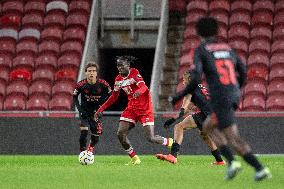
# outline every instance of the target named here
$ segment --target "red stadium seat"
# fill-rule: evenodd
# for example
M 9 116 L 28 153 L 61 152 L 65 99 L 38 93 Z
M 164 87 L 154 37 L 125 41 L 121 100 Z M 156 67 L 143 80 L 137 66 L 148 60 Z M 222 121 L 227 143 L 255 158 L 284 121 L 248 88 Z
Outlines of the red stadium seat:
M 2 11 L 5 12 L 14 12 L 23 13 L 23 9 L 24 5 L 23 7 L 24 2 L 20 0 L 8 0 L 10 1 L 6 1 L 1 5 L 3 5 L 2 7 Z
M 251 40 L 251 42 L 249 46 L 249 53 L 260 52 L 264 53 L 268 55 L 270 52 L 270 41 L 269 41 L 262 39 L 255 39 Z
M 41 53 L 43 54 L 39 54 L 35 61 L 35 67 L 40 67 L 42 68 L 51 67 L 54 71 L 57 67 L 57 56 L 56 56 L 52 53 Z
M 38 51 L 37 40 L 33 39 L 25 39 L 21 40 L 17 45 L 16 48 L 16 52 L 19 53 L 31 53 L 35 55 Z
M 37 94 L 35 95 L 41 95 L 45 96 L 49 98 L 51 95 L 52 87 L 51 83 L 46 80 L 37 80 L 33 82 L 32 82 L 31 86 L 29 88 L 29 96 Z
M 270 61 L 270 66 L 272 70 L 274 66 L 279 66 L 284 65 L 284 52 L 282 53 L 274 53 L 271 58 Z
M 6 92 L 6 82 L 2 80 L 0 80 L 0 98 L 3 98 L 5 96 Z
M 54 78 L 54 71 L 52 69 L 42 68 L 38 68 L 33 72 L 32 79 L 33 77 L 33 81 L 38 80 L 45 80 L 49 82 L 53 82 Z
M 283 83 L 284 81 L 284 66 L 274 66 L 271 70 L 269 75 L 269 79 L 270 81 L 277 80 L 282 80 Z
M 0 53 L 7 53 L 13 55 L 15 52 L 16 47 L 16 43 L 14 39 L 6 39 L 8 38 L 4 39 L 2 38 L 0 41 Z
M 247 55 L 248 49 L 248 45 L 246 41 L 239 40 L 241 41 L 235 40 L 230 40 L 229 43 L 232 48 L 236 50 L 237 50 L 238 53 L 241 53 Z
M 262 65 L 268 67 L 269 67 L 269 58 L 266 54 L 262 53 L 252 53 L 249 57 L 247 63 L 248 66 L 257 65 Z
M 26 97 L 23 95 L 17 95 L 11 94 L 13 95 L 7 95 L 5 99 L 3 109 L 5 110 L 16 111 L 20 111 L 25 110 L 26 102 Z
M 280 80 L 275 80 L 271 82 L 270 83 L 267 88 L 267 94 L 270 95 L 276 95 L 274 94 L 284 95 L 284 82 Z
M 243 101 L 243 106 L 242 110 L 245 111 L 265 111 L 265 99 L 260 95 L 249 95 L 245 96 L 245 97 Z
M 12 64 L 13 60 L 11 55 L 9 54 L 0 54 L 0 69 L 2 69 L 4 67 L 11 68 L 12 66 Z
M 267 111 L 284 111 L 284 101 L 283 94 L 281 95 L 274 95 L 268 96 L 268 98 L 266 102 L 266 107 Z
M 21 23 L 21 13 L 16 12 L 12 11 L 14 12 L 3 12 L 1 17 L 0 15 L 0 21 L 1 27 L 6 28 L 14 29 L 18 31 L 20 27 Z
M 280 12 L 284 11 L 284 1 L 282 0 L 277 0 L 275 4 L 275 9 L 274 13 L 278 14 L 276 13 Z
M 228 36 L 227 29 L 227 27 L 222 25 L 220 25 L 219 28 L 219 33 L 218 31 L 217 39 L 221 42 L 225 42 L 226 44 Z
M 213 11 L 219 12 L 221 11 L 229 13 L 230 9 L 230 5 L 228 1 L 224 0 L 214 0 L 210 2 L 209 6 L 209 10 L 210 12 Z
M 49 103 L 49 109 L 55 111 L 70 111 L 72 104 L 72 97 L 71 95 L 67 96 L 69 95 L 55 95 L 55 97 L 54 95 Z
M 193 12 L 199 12 L 205 14 L 207 12 L 208 8 L 208 2 L 205 0 L 200 0 L 196 1 L 190 1 L 187 6 L 187 9 L 188 13 Z
M 248 27 L 245 27 L 245 25 L 238 25 L 234 24 L 236 25 L 232 25 L 229 30 L 228 35 L 229 39 L 232 40 L 238 39 L 243 40 L 249 40 L 250 36 L 250 32 Z
M 191 50 L 191 51 L 185 54 L 182 54 L 182 56 L 180 60 L 180 66 L 185 65 L 192 65 L 193 64 L 192 60 L 193 61 L 194 50 Z
M 52 88 L 52 96 L 59 94 L 63 94 L 63 93 L 67 95 L 72 95 L 75 87 L 74 84 L 74 82 L 68 81 L 58 81 L 60 82 L 56 82 L 54 86 Z
M 63 39 L 62 38 L 63 32 L 61 28 L 57 26 L 48 26 L 50 27 L 46 27 L 42 30 L 41 35 L 41 39 L 46 40 L 53 40 L 59 42 Z
M 219 23 L 220 24 L 225 25 L 223 26 L 228 26 L 229 22 L 229 18 L 227 13 L 218 11 L 213 11 L 215 12 L 212 12 L 211 11 L 210 16 L 215 18 Z
M 261 66 L 257 65 L 253 66 L 253 65 L 249 67 L 247 72 L 247 76 L 249 80 L 260 80 L 267 81 L 268 79 L 268 68 L 265 66 Z
M 249 14 L 250 14 L 250 13 L 252 9 L 252 5 L 250 1 L 251 0 L 240 0 L 236 1 L 233 1 L 231 4 L 231 11 L 232 13 L 237 12 L 245 12 Z
M 46 8 L 45 1 L 46 0 L 30 0 L 28 1 L 27 1 L 24 7 L 24 11 L 27 13 L 28 12 L 34 12 L 38 13 L 42 15 L 44 15 L 45 11 L 45 6 Z
M 57 41 L 49 40 L 46 40 L 42 41 L 39 45 L 39 53 L 52 53 L 56 55 L 58 55 L 60 51 L 60 45 Z
M 23 68 L 15 68 L 17 69 L 13 69 L 10 73 L 9 76 L 11 81 L 18 80 L 30 81 L 31 79 L 31 70 L 30 70 Z
M 269 27 L 261 26 L 257 26 L 253 28 L 252 28 L 250 37 L 253 39 L 263 39 L 269 41 L 271 40 L 272 36 L 272 32 L 270 28 Z
M 272 54 L 277 53 L 283 53 L 284 51 L 284 40 L 276 40 L 278 41 L 274 41 L 271 47 L 271 52 Z
M 66 20 L 66 23 L 67 27 L 75 26 L 84 27 L 82 28 L 86 29 L 88 25 L 88 15 L 78 12 L 74 12 L 74 13 L 69 14 Z
M 66 22 L 65 13 L 61 11 L 52 11 L 48 13 L 44 19 L 44 25 L 47 26 L 60 26 L 58 27 L 64 28 L 66 24 Z
M 284 40 L 284 25 L 280 25 L 276 27 L 274 27 L 273 34 L 273 41 L 282 40 Z
M 66 53 L 62 55 L 58 60 L 58 67 L 68 67 L 78 69 L 80 66 L 81 61 L 81 57 L 80 54 L 72 53 Z
M 34 28 L 40 30 L 43 25 L 43 20 L 44 18 L 42 14 L 37 12 L 29 12 L 25 14 L 22 20 L 22 26 L 26 28 Z
M 181 0 L 170 0 L 169 3 L 169 12 L 172 13 L 181 13 L 185 12 L 186 2 L 187 1 Z
M 2 111 L 3 110 L 4 98 L 3 96 L 0 96 L 0 110 Z M 0 12 L 1 10 L 1 4 L 0 6 Z
M 55 80 L 57 81 L 66 80 L 70 80 L 75 82 L 77 78 L 77 70 L 75 71 L 74 69 L 64 68 L 63 69 L 59 69 L 55 74 Z
M 245 25 L 249 27 L 251 24 L 251 18 L 250 14 L 249 14 L 245 12 L 237 12 L 233 13 L 230 17 L 230 25 L 238 24 Z
M 72 52 L 79 53 L 81 55 L 83 52 L 83 47 L 81 43 L 77 41 L 68 41 L 64 42 L 61 46 L 60 49 L 61 54 L 68 53 L 68 52 Z
M 26 98 L 28 95 L 28 83 L 24 81 L 15 81 L 13 82 L 8 84 L 6 90 L 6 95 L 15 94 L 21 94 L 25 96 Z
M 193 39 L 188 39 L 183 42 L 182 47 L 182 53 L 186 53 L 193 49 L 197 48 L 198 47 L 200 43 L 200 39 L 198 38 L 191 38 Z
M 266 85 L 262 82 L 252 81 L 248 81 L 245 86 L 244 88 L 244 92 L 245 96 L 248 95 L 261 95 L 264 99 L 266 95 Z
M 64 33 L 63 36 L 64 41 L 73 40 L 77 40 L 81 42 L 82 43 L 84 42 L 85 38 L 85 36 L 86 34 L 84 29 L 80 27 L 69 27 L 71 28 L 67 28 Z
M 49 102 L 47 97 L 46 99 L 46 96 L 44 96 L 36 94 L 37 95 L 31 95 L 26 104 L 26 109 L 32 111 L 44 111 L 48 110 L 48 106 Z
M 195 38 L 197 38 L 198 37 L 196 33 L 196 31 L 194 27 L 186 27 L 184 34 L 184 39 Z
M 254 12 L 254 13 L 251 20 L 252 22 L 253 27 L 258 26 L 256 25 L 272 26 L 273 22 L 273 14 L 271 12 L 265 11 L 256 11 L 258 12 Z
M 253 10 L 254 12 L 266 10 L 265 11 L 271 12 L 269 13 L 273 14 L 274 10 L 274 3 L 270 0 L 262 0 L 260 1 L 256 1 L 253 5 Z
M 201 17 L 205 16 L 205 15 L 204 13 L 196 12 L 189 12 L 186 17 L 186 24 L 189 25 L 194 26 Z
M 80 0 L 82 1 L 74 0 L 70 2 L 69 7 L 69 11 L 70 13 L 78 11 L 78 12 L 82 12 L 88 15 L 89 13 L 90 15 L 90 11 L 91 5 L 90 1 L 86 0 Z
M 26 53 L 22 54 L 19 54 L 14 58 L 13 63 L 13 67 L 18 67 L 25 68 L 29 70 L 32 70 L 34 66 L 34 56 L 31 54 Z

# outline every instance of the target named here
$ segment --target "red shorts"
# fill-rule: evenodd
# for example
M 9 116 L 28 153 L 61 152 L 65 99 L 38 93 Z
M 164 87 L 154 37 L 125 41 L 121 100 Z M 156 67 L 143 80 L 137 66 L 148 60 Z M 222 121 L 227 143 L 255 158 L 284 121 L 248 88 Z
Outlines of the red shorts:
M 124 121 L 136 124 L 138 122 L 140 122 L 143 126 L 150 125 L 154 125 L 154 116 L 153 111 L 149 110 L 137 110 L 133 108 L 129 107 L 127 107 L 123 112 L 121 115 L 120 120 L 120 121 Z

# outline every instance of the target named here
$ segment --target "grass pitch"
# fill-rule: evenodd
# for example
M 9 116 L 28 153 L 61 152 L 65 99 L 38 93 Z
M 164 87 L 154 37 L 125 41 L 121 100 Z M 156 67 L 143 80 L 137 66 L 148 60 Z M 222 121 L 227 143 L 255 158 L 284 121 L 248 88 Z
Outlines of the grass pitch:
M 90 188 L 95 189 L 106 189 L 110 188 L 119 189 L 134 189 L 143 189 L 154 189 L 159 188 L 164 189 L 168 188 L 175 189 L 184 188 L 201 189 L 223 189 L 227 188 L 234 189 L 250 189 L 254 188 L 259 189 L 284 189 L 284 156 L 261 156 L 260 158 L 263 163 L 269 167 L 273 175 L 272 179 L 257 183 L 253 181 L 254 171 L 242 161 L 243 170 L 233 181 L 223 181 L 226 166 L 214 166 L 210 164 L 213 159 L 211 156 L 179 156 L 178 164 L 174 165 L 158 160 L 153 156 L 140 156 L 142 164 L 138 166 L 124 166 L 129 160 L 128 155 L 120 156 L 95 156 L 95 163 L 90 166 L 86 166 L 80 165 L 76 156 L 10 156 L 2 155 L 0 158 L 0 189 L 49 189 L 53 188 L 64 189 L 86 189 Z

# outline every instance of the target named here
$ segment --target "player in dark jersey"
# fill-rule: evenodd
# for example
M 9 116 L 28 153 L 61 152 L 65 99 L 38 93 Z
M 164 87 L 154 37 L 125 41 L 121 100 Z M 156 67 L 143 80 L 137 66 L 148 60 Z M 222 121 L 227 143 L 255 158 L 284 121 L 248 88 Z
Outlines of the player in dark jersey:
M 168 127 L 175 122 L 180 119 L 183 119 L 181 122 L 175 125 L 174 130 L 174 142 L 171 149 L 171 153 L 167 155 L 161 154 L 156 154 L 157 159 L 165 160 L 176 165 L 177 161 L 177 155 L 179 151 L 181 143 L 182 143 L 184 130 L 196 128 L 200 129 L 200 135 L 204 141 L 208 146 L 211 150 L 212 155 L 215 157 L 215 161 L 211 164 L 218 165 L 224 165 L 225 163 L 222 158 L 220 153 L 216 145 L 208 135 L 202 131 L 202 125 L 206 118 L 212 111 L 210 106 L 208 89 L 201 84 L 198 84 L 194 91 L 190 94 L 186 95 L 183 99 L 183 103 L 179 115 L 177 119 L 172 118 L 166 121 L 164 125 L 166 127 Z M 190 71 L 186 71 L 183 75 L 183 84 L 186 85 L 190 82 L 191 78 Z M 200 110 L 192 115 L 188 115 L 184 120 L 183 118 L 183 116 L 193 109 L 194 105 Z
M 97 64 L 93 62 L 89 62 L 85 67 L 85 71 L 86 79 L 82 80 L 78 82 L 74 91 L 73 96 L 74 103 L 76 106 L 79 112 L 81 122 L 80 125 L 80 132 L 81 132 L 79 141 L 80 145 L 80 151 L 83 151 L 87 149 L 87 141 L 88 131 L 90 128 L 91 136 L 91 140 L 89 145 L 88 150 L 93 152 L 93 148 L 99 142 L 99 137 L 102 133 L 102 123 L 98 120 L 95 121 L 94 118 L 95 113 L 101 104 L 103 104 L 110 95 L 111 91 L 111 88 L 108 83 L 104 80 L 97 77 L 99 68 Z M 81 105 L 79 102 L 78 97 L 81 93 Z
M 250 165 L 256 169 L 255 180 L 259 181 L 272 176 L 268 168 L 264 167 L 252 153 L 250 146 L 240 137 L 236 123 L 234 113 L 240 97 L 240 89 L 244 84 L 246 77 L 246 72 L 245 67 L 235 52 L 227 43 L 218 43 L 215 37 L 218 32 L 218 23 L 214 18 L 206 17 L 199 20 L 196 26 L 196 30 L 198 34 L 202 39 L 200 46 L 195 50 L 194 57 L 194 65 L 192 73 L 192 82 L 186 87 L 184 91 L 169 99 L 173 103 L 192 91 L 198 83 L 200 83 L 202 72 L 205 76 L 208 84 L 211 97 L 211 105 L 214 112 L 207 119 L 204 124 L 203 130 L 211 135 L 217 145 L 222 155 L 227 159 L 228 167 L 225 179 L 233 179 L 241 169 L 241 165 L 240 162 L 236 161 L 228 145 L 230 143 L 238 154 Z
M 129 141 L 128 136 L 130 130 L 135 127 L 136 122 L 140 122 L 142 125 L 146 136 L 149 142 L 160 144 L 166 146 L 171 146 L 173 142 L 173 138 L 167 138 L 159 136 L 154 134 L 154 115 L 152 103 L 151 96 L 150 92 L 138 70 L 134 68 L 130 68 L 130 63 L 134 61 L 134 57 L 125 56 L 121 56 L 116 59 L 117 67 L 119 73 L 115 80 L 114 89 L 112 94 L 109 98 L 99 109 L 96 114 L 98 118 L 100 116 L 98 115 L 115 102 L 119 96 L 121 89 L 127 94 L 128 99 L 128 103 L 126 108 L 121 115 L 118 128 L 117 135 L 120 142 L 123 148 L 128 154 L 131 160 L 127 165 L 137 165 L 141 163 L 139 158 Z

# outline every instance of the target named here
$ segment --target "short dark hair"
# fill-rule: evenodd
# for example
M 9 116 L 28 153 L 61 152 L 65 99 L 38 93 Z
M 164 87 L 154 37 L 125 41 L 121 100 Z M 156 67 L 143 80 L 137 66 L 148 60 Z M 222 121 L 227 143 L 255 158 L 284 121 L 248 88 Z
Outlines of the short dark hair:
M 116 56 L 116 61 L 117 63 L 121 61 L 125 61 L 129 64 L 133 63 L 136 59 L 137 61 L 137 58 L 133 56 L 125 55 L 123 56 Z
M 85 73 L 89 67 L 96 67 L 97 71 L 99 70 L 99 67 L 97 63 L 93 61 L 89 61 L 85 67 Z
M 202 17 L 197 23 L 195 26 L 196 31 L 198 35 L 204 38 L 212 37 L 217 35 L 218 34 L 218 30 L 219 28 L 218 23 L 216 19 L 211 17 Z

